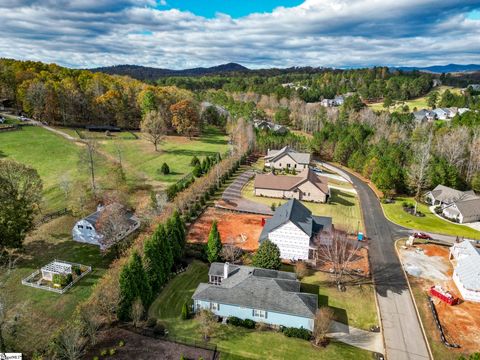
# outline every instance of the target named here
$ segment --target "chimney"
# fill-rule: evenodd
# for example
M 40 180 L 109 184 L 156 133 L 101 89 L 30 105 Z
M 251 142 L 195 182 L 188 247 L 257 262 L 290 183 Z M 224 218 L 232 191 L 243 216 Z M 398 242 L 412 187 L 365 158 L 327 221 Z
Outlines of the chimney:
M 229 263 L 227 262 L 225 263 L 224 264 L 224 279 L 227 279 L 228 278 L 229 268 Z

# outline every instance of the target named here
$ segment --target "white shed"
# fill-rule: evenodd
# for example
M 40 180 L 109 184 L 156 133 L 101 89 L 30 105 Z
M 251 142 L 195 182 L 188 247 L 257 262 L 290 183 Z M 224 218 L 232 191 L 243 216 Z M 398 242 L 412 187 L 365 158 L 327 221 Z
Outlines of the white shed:
M 53 275 L 65 275 L 72 274 L 72 266 L 71 264 L 56 260 L 55 260 L 41 268 L 42 278 L 44 280 L 49 281 L 53 281 Z

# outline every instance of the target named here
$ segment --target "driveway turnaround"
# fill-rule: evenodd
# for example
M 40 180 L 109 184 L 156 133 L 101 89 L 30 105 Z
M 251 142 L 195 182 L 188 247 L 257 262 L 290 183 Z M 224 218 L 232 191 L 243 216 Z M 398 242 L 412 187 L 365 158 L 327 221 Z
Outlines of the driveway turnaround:
M 349 173 L 350 178 L 360 198 L 367 236 L 369 240 L 369 255 L 382 324 L 387 359 L 391 360 L 424 359 L 430 358 L 427 346 L 411 295 L 408 288 L 408 284 L 401 265 L 396 253 L 394 242 L 396 238 L 408 236 L 412 231 L 389 222 L 385 217 L 378 199 L 372 189 L 360 179 Z

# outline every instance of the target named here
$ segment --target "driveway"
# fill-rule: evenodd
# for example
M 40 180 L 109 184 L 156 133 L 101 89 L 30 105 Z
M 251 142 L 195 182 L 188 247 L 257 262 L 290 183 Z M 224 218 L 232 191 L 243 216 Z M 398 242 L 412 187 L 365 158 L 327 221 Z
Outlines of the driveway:
M 387 358 L 391 360 L 422 359 L 430 359 L 429 354 L 418 317 L 408 288 L 408 284 L 394 246 L 394 242 L 396 238 L 408 236 L 411 231 L 390 222 L 385 217 L 378 199 L 370 187 L 352 174 L 348 174 L 360 198 L 366 231 L 369 241 L 369 256 L 371 264 L 371 270 L 375 285 L 376 295 L 380 312 Z
M 255 170 L 247 170 L 236 178 L 230 186 L 229 185 L 222 195 L 222 199 L 214 204 L 218 208 L 237 211 L 241 212 L 265 215 L 273 215 L 273 211 L 268 206 L 264 204 L 254 202 L 243 198 L 241 192 L 243 188 L 247 183 L 255 174 Z

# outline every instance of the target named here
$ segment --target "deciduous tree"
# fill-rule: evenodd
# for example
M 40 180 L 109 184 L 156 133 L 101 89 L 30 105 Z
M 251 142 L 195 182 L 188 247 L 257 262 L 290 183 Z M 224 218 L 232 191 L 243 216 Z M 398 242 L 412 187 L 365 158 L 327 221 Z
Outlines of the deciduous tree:
M 184 135 L 188 136 L 190 138 L 197 132 L 200 130 L 199 112 L 196 106 L 192 101 L 188 100 L 183 100 L 171 106 L 170 109 L 173 117 L 172 119 L 172 123 L 178 133 Z
M 162 108 L 157 109 L 149 111 L 145 114 L 140 126 L 142 133 L 145 135 L 146 139 L 154 145 L 155 151 L 158 151 L 158 146 L 167 133 L 167 129 L 168 131 L 166 120 L 167 116 L 166 111 Z
M 317 346 L 325 343 L 327 339 L 326 336 L 333 322 L 334 318 L 334 313 L 332 309 L 324 306 L 317 310 L 315 317 L 313 335 L 314 341 Z

